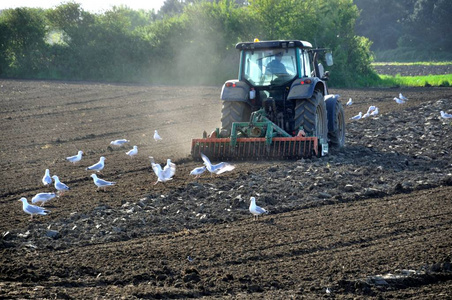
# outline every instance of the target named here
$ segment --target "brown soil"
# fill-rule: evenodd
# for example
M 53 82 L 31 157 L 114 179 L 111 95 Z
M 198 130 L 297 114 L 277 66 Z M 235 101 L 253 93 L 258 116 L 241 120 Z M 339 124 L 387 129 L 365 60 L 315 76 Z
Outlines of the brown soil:
M 440 118 L 440 109 L 452 113 L 452 88 L 436 88 L 329 90 L 340 95 L 344 104 L 351 96 L 355 104 L 345 108 L 347 123 L 347 145 L 342 149 L 333 149 L 328 156 L 297 161 L 235 162 L 235 170 L 213 178 L 206 174 L 196 181 L 188 173 L 200 164 L 189 159 L 191 139 L 201 137 L 204 130 L 210 131 L 219 125 L 221 105 L 219 98 L 221 87 L 184 87 L 7 80 L 0 80 L 1 176 L 0 197 L 0 298 L 99 298 L 103 299 L 168 298 L 247 298 L 251 299 L 388 298 L 452 299 L 451 255 L 452 243 L 452 122 Z M 47 167 L 72 189 L 68 193 L 47 203 L 50 215 L 31 218 L 23 212 L 18 198 L 25 197 L 30 201 L 37 192 L 54 191 L 54 187 L 44 187 L 40 181 Z M 169 158 L 178 165 L 173 181 L 153 185 L 156 179 L 150 167 L 149 155 L 162 164 Z M 118 183 L 104 191 L 98 191 L 85 168 L 98 161 L 100 156 L 106 156 L 105 168 L 98 177 Z M 248 210 L 250 196 L 255 196 L 259 205 L 271 212 L 255 222 Z M 347 119 L 371 105 L 379 106 L 380 116 L 353 122 Z M 74 165 L 64 159 L 76 154 L 77 150 L 84 150 L 83 160 Z M 399 106 L 392 100 L 400 91 L 410 100 Z M 110 140 L 126 138 L 131 142 L 121 147 L 110 146 Z M 139 152 L 133 159 L 124 153 L 137 144 Z M 164 139 L 156 143 L 152 138 L 155 128 Z

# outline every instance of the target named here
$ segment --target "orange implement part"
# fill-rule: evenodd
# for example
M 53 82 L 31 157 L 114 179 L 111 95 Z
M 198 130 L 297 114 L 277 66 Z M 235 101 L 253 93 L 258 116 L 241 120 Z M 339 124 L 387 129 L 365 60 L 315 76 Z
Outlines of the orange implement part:
M 266 145 L 266 138 L 237 138 L 236 146 L 232 148 L 230 144 L 231 138 L 214 138 L 192 139 L 192 145 L 191 154 L 194 159 L 201 159 L 200 153 L 203 153 L 211 159 L 218 160 L 248 160 L 257 159 L 269 160 L 296 159 L 312 157 L 313 155 L 318 156 L 319 152 L 318 142 L 318 138 L 312 137 L 294 136 L 296 137 L 273 137 L 271 145 Z

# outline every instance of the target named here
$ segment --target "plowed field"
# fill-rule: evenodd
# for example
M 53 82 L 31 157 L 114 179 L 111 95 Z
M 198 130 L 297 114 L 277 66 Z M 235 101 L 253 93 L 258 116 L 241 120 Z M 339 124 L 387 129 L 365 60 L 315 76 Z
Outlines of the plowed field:
M 115 299 L 210 298 L 266 299 L 375 298 L 452 299 L 452 121 L 439 118 L 441 110 L 452 113 L 452 88 L 334 89 L 329 93 L 340 94 L 343 104 L 352 97 L 354 104 L 345 108 L 347 122 L 346 147 L 332 150 L 326 157 L 295 161 L 251 162 L 231 162 L 237 167 L 232 171 L 213 177 L 206 173 L 196 180 L 188 172 L 201 164 L 189 158 L 191 140 L 219 126 L 221 110 L 220 87 L 182 87 L 42 81 L 0 80 L 1 175 L 0 198 L 0 298 Z M 40 182 L 46 168 L 71 188 L 67 193 L 46 203 L 49 214 L 32 218 L 23 212 L 19 198 L 26 197 L 30 203 L 35 193 L 56 191 L 53 186 L 46 187 Z M 154 185 L 156 178 L 150 166 L 149 155 L 163 165 L 168 157 L 178 166 L 173 180 Z M 86 168 L 98 161 L 100 156 L 106 157 L 105 167 L 97 176 L 117 183 L 103 191 L 96 188 Z M 271 212 L 255 221 L 248 210 L 250 196 Z M 348 120 L 360 111 L 365 113 L 370 105 L 379 106 L 378 117 L 355 121 Z M 84 151 L 83 159 L 74 165 L 64 158 L 76 154 L 78 149 Z M 392 100 L 401 92 L 410 100 L 399 106 Z M 129 143 L 120 147 L 110 145 L 111 140 L 127 138 Z M 134 145 L 138 145 L 138 155 L 130 159 L 125 153 Z M 154 129 L 159 131 L 163 141 L 153 141 Z

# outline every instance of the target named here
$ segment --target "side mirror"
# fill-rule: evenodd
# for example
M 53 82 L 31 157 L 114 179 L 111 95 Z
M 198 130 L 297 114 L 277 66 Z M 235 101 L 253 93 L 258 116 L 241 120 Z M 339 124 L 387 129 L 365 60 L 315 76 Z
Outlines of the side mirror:
M 325 58 L 327 66 L 332 66 L 333 64 L 333 57 L 331 52 L 329 52 L 325 54 Z

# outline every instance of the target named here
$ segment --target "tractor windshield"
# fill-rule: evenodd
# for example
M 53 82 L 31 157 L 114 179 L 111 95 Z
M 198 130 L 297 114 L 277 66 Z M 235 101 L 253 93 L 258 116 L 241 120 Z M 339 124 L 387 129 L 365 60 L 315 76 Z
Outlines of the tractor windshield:
M 256 50 L 248 50 L 244 51 L 244 58 L 242 72 L 245 79 L 255 86 L 283 85 L 294 78 L 297 74 L 295 49 L 290 48 L 288 49 L 278 49 Z

